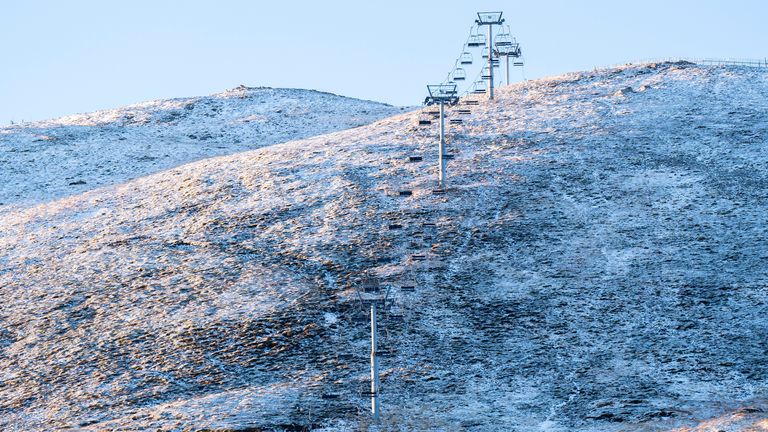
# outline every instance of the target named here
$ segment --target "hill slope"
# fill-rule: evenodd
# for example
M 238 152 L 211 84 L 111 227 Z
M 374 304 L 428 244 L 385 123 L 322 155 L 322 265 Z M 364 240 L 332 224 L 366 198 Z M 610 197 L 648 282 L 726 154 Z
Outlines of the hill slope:
M 349 98 L 311 90 L 240 87 L 210 96 L 151 101 L 116 109 L 69 116 L 53 120 L 0 127 L 0 205 L 37 203 L 83 192 L 101 186 L 119 183 L 196 160 L 238 152 L 358 126 L 398 113 L 401 109 L 380 103 Z
M 768 184 L 765 147 L 768 142 L 768 73 L 749 69 L 656 64 L 568 75 L 501 88 L 496 101 L 480 103 L 462 125 L 451 125 L 450 193 L 434 196 L 435 129 L 414 127 L 416 112 L 390 118 L 365 127 L 197 162 L 115 186 L 0 216 L 0 348 L 0 422 L 5 427 L 155 430 L 326 427 L 330 430 L 358 430 L 366 426 L 368 402 L 358 394 L 367 384 L 368 328 L 352 320 L 358 312 L 352 287 L 365 269 L 391 282 L 393 308 L 404 315 L 404 323 L 382 315 L 382 346 L 395 354 L 382 360 L 384 430 L 509 430 L 576 431 L 663 430 L 706 423 L 728 431 L 764 427 L 768 378 L 766 315 Z M 413 262 L 411 251 L 427 253 L 429 262 Z M 415 293 L 399 289 L 409 279 L 417 282 Z M 414 191 L 411 197 L 392 196 L 403 188 Z M 407 156 L 424 156 L 424 162 L 406 163 Z M 403 230 L 387 230 L 393 221 L 404 225 Z

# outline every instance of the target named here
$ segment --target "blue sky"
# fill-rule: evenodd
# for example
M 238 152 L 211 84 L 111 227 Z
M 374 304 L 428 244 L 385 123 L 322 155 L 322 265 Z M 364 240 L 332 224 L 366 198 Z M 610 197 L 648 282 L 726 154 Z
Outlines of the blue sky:
M 526 57 L 525 76 L 529 79 L 638 59 L 674 56 L 763 58 L 768 56 L 768 2 L 753 0 L 707 1 L 676 0 L 633 2 L 591 0 L 577 1 L 475 1 L 391 0 L 379 2 L 353 1 L 143 1 L 62 1 L 12 0 L 0 6 L 0 38 L 3 42 L 0 72 L 0 125 L 22 120 L 37 120 L 133 103 L 151 99 L 205 95 L 240 85 L 310 88 L 401 105 L 416 105 L 423 99 L 427 82 L 440 82 L 451 67 L 478 10 L 502 10 Z M 522 78 L 519 69 L 512 78 Z

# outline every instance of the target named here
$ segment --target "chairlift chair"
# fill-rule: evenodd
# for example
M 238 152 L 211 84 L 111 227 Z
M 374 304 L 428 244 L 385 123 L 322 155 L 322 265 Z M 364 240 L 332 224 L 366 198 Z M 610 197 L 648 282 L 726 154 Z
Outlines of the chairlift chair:
M 489 47 L 484 47 L 481 53 L 481 57 L 484 59 L 486 59 L 489 57 L 490 49 Z
M 480 101 L 472 99 L 468 99 L 464 101 L 464 104 L 468 106 L 478 106 Z
M 408 158 L 408 162 L 419 162 L 423 161 L 423 157 L 421 156 L 409 156 Z
M 513 62 L 513 66 L 517 66 L 520 67 L 524 66 L 524 63 L 522 59 L 518 59 Z
M 451 124 L 462 124 L 463 122 L 463 120 L 458 118 L 453 118 L 449 120 L 450 125 Z
M 486 86 L 485 82 L 481 81 L 476 81 L 473 86 L 472 91 L 473 94 L 485 94 L 486 92 Z
M 482 69 L 481 76 L 482 79 L 489 79 L 492 77 L 491 74 L 490 70 L 487 66 Z
M 501 33 L 496 36 L 495 45 L 498 46 L 508 46 L 512 45 L 512 36 L 508 33 Z
M 457 114 L 463 115 L 467 115 L 471 114 L 471 110 L 467 108 L 460 108 L 456 110 Z
M 414 261 L 426 261 L 427 257 L 426 254 L 420 253 L 415 253 L 411 254 L 411 260 Z
M 466 51 L 462 53 L 460 57 L 459 62 L 461 65 L 471 65 L 473 62 L 473 58 L 471 53 Z
M 413 194 L 414 193 L 410 190 L 400 190 L 397 194 L 401 197 L 411 197 Z
M 466 73 L 464 69 L 459 67 L 453 71 L 452 78 L 455 81 L 462 81 L 466 79 Z
M 483 34 L 471 34 L 468 41 L 466 46 L 475 47 L 482 47 L 486 45 L 486 36 Z

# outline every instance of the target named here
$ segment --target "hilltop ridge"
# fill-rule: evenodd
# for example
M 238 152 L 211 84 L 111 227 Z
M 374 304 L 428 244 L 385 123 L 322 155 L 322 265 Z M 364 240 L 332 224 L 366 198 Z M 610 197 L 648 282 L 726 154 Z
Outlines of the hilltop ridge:
M 360 430 L 368 426 L 367 400 L 360 395 L 368 380 L 368 335 L 353 294 L 363 270 L 379 276 L 391 287 L 392 310 L 381 317 L 381 345 L 393 354 L 382 360 L 382 430 L 555 431 L 689 430 L 708 421 L 726 430 L 757 428 L 765 422 L 768 376 L 766 332 L 768 261 L 768 154 L 768 72 L 748 68 L 659 63 L 569 74 L 500 88 L 494 101 L 482 100 L 459 125 L 449 125 L 449 193 L 435 196 L 436 128 L 417 126 L 418 111 L 394 116 L 363 127 L 204 160 L 44 204 L 0 214 L 0 362 L 0 425 L 34 431 L 54 428 L 167 430 L 272 429 Z M 426 263 L 412 260 L 414 250 L 427 255 Z M 415 291 L 403 290 L 404 280 L 415 283 Z

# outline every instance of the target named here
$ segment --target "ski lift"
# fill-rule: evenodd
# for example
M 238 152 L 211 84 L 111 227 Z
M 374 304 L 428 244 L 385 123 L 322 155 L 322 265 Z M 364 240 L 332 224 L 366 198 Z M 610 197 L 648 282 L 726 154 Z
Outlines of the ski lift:
M 468 65 L 472 64 L 473 60 L 472 54 L 466 51 L 461 54 L 459 61 L 460 64 L 464 65 Z
M 443 159 L 449 160 L 453 160 L 455 158 L 455 154 L 443 154 Z
M 431 120 L 427 119 L 419 119 L 418 124 L 420 126 L 431 125 Z
M 481 81 L 476 81 L 473 86 L 472 93 L 475 94 L 485 94 L 486 92 L 486 86 L 485 82 Z
M 463 122 L 463 120 L 458 118 L 454 119 L 450 119 L 449 122 L 451 124 L 462 124 Z
M 467 108 L 460 108 L 456 110 L 457 114 L 463 115 L 467 115 L 471 114 L 471 110 Z
M 482 69 L 481 76 L 482 79 L 489 79 L 492 77 L 490 69 L 488 66 L 487 66 Z
M 464 101 L 464 104 L 468 106 L 478 106 L 480 101 L 472 99 L 468 99 Z
M 512 36 L 508 33 L 501 33 L 496 36 L 495 43 L 496 46 L 508 46 L 512 45 Z
M 392 350 L 388 349 L 380 349 L 375 352 L 376 356 L 383 357 L 393 357 L 397 354 Z
M 409 197 L 413 195 L 413 192 L 410 190 L 402 190 L 398 192 L 398 196 L 403 197 Z
M 335 393 L 324 393 L 326 394 L 322 394 L 321 398 L 325 400 L 334 400 L 339 398 L 340 396 L 339 394 Z
M 404 292 L 415 292 L 415 289 L 416 287 L 414 283 L 409 282 L 401 285 L 400 289 Z
M 472 34 L 469 38 L 467 44 L 467 46 L 472 47 L 481 47 L 486 45 L 486 36 L 483 34 Z
M 524 66 L 524 63 L 522 59 L 518 59 L 513 62 L 513 66 L 517 66 L 521 67 Z
M 466 79 L 466 73 L 464 69 L 459 67 L 453 71 L 452 78 L 455 81 L 462 81 Z
M 426 261 L 427 257 L 426 254 L 420 253 L 413 253 L 415 254 L 411 254 L 411 260 L 414 261 Z
M 419 231 L 415 231 L 408 234 L 408 236 L 412 238 L 417 237 L 421 237 L 423 236 L 423 232 Z
M 399 224 L 389 224 L 388 227 L 389 230 L 399 230 L 403 228 L 403 225 Z
M 423 161 L 423 157 L 421 156 L 409 156 L 408 161 L 409 162 L 419 162 Z
M 490 49 L 489 47 L 485 47 L 481 52 L 481 56 L 483 59 L 487 59 L 489 57 L 490 53 Z

